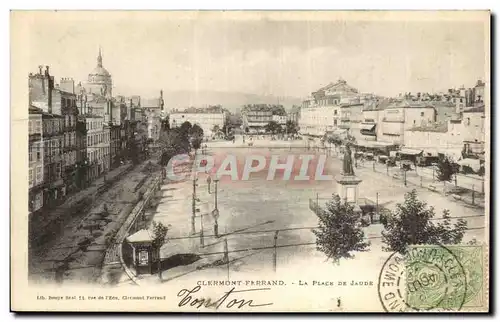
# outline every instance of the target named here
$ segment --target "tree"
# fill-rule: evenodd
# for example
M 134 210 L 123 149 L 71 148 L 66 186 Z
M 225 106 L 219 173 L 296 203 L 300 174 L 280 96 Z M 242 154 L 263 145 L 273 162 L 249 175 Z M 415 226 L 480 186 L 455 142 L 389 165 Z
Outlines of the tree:
M 454 174 L 458 173 L 458 168 L 452 161 L 448 156 L 446 156 L 442 158 L 441 157 L 437 165 L 437 170 L 436 168 L 437 175 L 437 179 L 440 181 L 451 181 Z
M 273 134 L 278 133 L 281 131 L 281 126 L 275 121 L 270 121 L 267 125 L 266 123 L 265 130 L 266 132 L 271 133 Z
M 161 123 L 161 130 L 164 131 L 169 131 L 170 129 L 169 118 L 168 114 L 163 121 Z
M 180 133 L 180 129 L 175 128 L 168 132 L 163 132 L 160 136 L 159 142 L 162 149 L 160 161 L 160 164 L 164 166 L 168 164 L 169 160 L 175 155 L 190 152 L 190 146 L 189 139 Z
M 202 138 L 204 136 L 204 132 L 202 128 L 197 124 L 195 124 L 191 127 L 190 134 L 191 136 L 195 138 Z
M 360 223 L 359 217 L 355 214 L 353 205 L 341 200 L 338 195 L 334 195 L 332 200 L 328 202 L 325 210 L 318 211 L 319 223 L 319 228 L 313 231 L 316 237 L 317 250 L 321 251 L 327 255 L 328 259 L 332 259 L 337 263 L 342 258 L 352 258 L 355 256 L 350 252 L 357 251 L 366 251 L 370 244 L 364 241 L 365 236 Z
M 202 137 L 194 137 L 191 142 L 191 144 L 196 154 L 196 152 L 201 146 L 202 141 Z
M 192 126 L 190 122 L 188 121 L 184 121 L 186 122 L 182 123 L 179 129 L 179 133 L 183 136 L 187 138 L 191 132 Z
M 168 227 L 165 226 L 160 222 L 153 221 L 152 226 L 153 224 L 153 238 L 152 243 L 153 249 L 156 253 L 158 271 L 158 275 L 161 280 L 162 277 L 161 260 L 160 251 L 161 247 L 165 244 L 166 240 L 166 236 L 168 231 Z
M 289 134 L 296 134 L 298 132 L 297 125 L 296 123 L 290 120 L 288 120 L 285 125 L 286 128 L 286 132 Z
M 435 224 L 431 221 L 435 216 L 435 212 L 433 207 L 428 207 L 425 202 L 418 200 L 416 191 L 415 189 L 405 195 L 405 201 L 401 204 L 397 204 L 395 211 L 388 216 L 383 224 L 382 241 L 388 246 L 383 249 L 389 251 L 394 251 L 405 254 L 409 245 L 432 244 L 456 244 L 460 243 L 464 235 L 467 225 L 466 221 L 460 219 L 452 226 L 448 209 L 443 211 L 443 221 Z
M 220 127 L 218 125 L 214 125 L 212 129 L 212 133 L 215 135 L 216 134 L 220 131 Z

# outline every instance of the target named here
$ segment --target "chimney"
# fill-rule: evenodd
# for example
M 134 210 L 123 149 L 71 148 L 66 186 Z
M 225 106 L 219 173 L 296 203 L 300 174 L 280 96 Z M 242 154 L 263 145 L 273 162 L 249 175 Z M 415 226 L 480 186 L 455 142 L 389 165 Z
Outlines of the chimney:
M 45 71 L 45 75 L 47 76 L 51 75 L 49 73 L 49 66 L 44 66 L 46 67 Z
M 42 75 L 42 72 L 43 66 L 41 65 L 38 66 L 39 70 L 39 75 Z

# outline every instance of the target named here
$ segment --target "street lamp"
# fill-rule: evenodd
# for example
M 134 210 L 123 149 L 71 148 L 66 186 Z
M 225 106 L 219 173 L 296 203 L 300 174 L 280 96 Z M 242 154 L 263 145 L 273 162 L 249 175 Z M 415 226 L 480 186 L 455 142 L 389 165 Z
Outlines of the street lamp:
M 212 212 L 212 215 L 214 219 L 214 234 L 216 238 L 219 238 L 218 231 L 218 225 L 219 211 L 216 207 Z
M 196 207 L 196 202 L 200 200 L 196 198 L 196 191 L 197 183 L 198 178 L 193 178 L 193 185 L 192 204 L 192 208 L 191 227 L 191 233 L 194 234 L 195 234 L 195 218 L 197 210 Z
M 210 187 L 211 189 L 211 184 L 212 180 L 210 176 L 209 177 L 208 175 L 207 180 L 208 193 L 211 194 L 211 190 Z
M 218 187 L 217 185 L 219 181 L 220 180 L 216 178 L 215 180 L 214 178 L 215 186 L 215 208 L 212 212 L 212 215 L 214 219 L 214 234 L 217 239 L 218 237 L 218 221 L 219 215 L 218 204 L 218 200 L 217 195 Z

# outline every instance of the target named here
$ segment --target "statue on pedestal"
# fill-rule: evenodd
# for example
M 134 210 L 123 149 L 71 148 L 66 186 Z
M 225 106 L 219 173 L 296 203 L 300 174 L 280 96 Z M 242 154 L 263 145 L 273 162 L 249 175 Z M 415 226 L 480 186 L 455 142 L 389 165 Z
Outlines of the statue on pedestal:
M 344 152 L 343 165 L 343 170 L 342 174 L 345 176 L 354 176 L 354 173 L 352 159 L 352 155 L 351 151 L 350 146 L 349 144 L 346 144 Z

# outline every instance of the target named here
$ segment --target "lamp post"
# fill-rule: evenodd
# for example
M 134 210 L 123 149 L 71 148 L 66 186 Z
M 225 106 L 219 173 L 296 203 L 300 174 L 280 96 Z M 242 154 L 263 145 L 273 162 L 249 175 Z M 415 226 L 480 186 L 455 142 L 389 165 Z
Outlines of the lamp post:
M 211 184 L 212 180 L 210 176 L 208 176 L 207 179 L 207 183 L 208 187 L 207 185 L 208 189 L 208 193 L 211 194 L 211 190 L 210 187 L 211 189 Z
M 195 234 L 195 223 L 196 209 L 196 203 L 197 199 L 196 196 L 197 178 L 193 178 L 193 185 L 192 204 L 192 208 L 191 227 L 191 234 Z
M 217 186 L 219 179 L 216 178 L 214 181 L 215 183 L 215 207 L 213 211 L 212 210 L 212 215 L 214 219 L 214 234 L 217 239 L 219 237 L 218 232 L 218 220 L 219 216 L 218 203 L 217 196 L 218 186 Z

